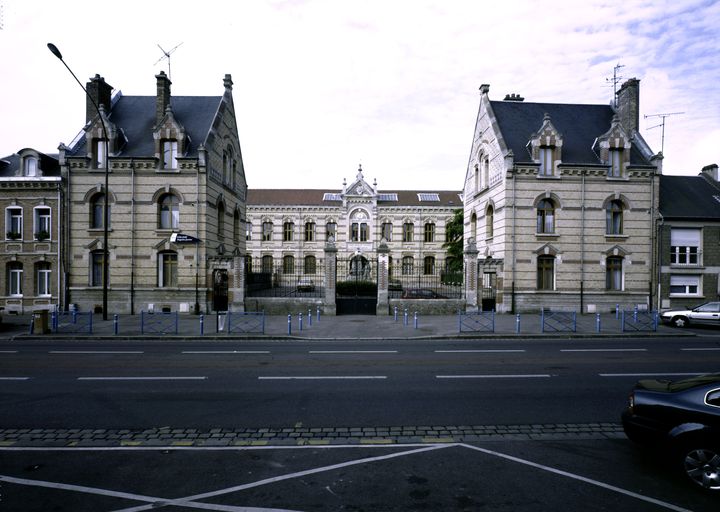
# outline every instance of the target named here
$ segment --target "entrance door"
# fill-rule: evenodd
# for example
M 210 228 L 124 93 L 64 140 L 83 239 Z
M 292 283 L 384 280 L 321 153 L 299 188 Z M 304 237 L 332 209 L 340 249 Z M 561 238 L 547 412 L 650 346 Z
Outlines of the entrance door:
M 336 303 L 336 311 L 337 315 L 350 314 L 375 315 L 377 307 L 377 276 L 376 269 L 367 258 L 361 255 L 355 255 L 350 260 L 337 260 Z
M 492 311 L 496 309 L 496 300 L 497 274 L 494 272 L 484 272 L 482 275 L 481 302 L 481 307 L 482 311 Z
M 228 311 L 228 275 L 227 270 L 223 269 L 213 270 L 213 310 L 218 311 Z

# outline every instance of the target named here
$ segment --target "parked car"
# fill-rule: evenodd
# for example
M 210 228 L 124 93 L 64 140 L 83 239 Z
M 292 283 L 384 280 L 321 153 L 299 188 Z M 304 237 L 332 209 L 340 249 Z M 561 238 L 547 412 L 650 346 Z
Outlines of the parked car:
M 720 302 L 707 302 L 691 309 L 681 309 L 669 310 L 661 313 L 661 319 L 664 323 L 673 325 L 677 327 L 685 327 L 691 324 L 703 324 L 720 326 Z
M 299 292 L 311 292 L 315 290 L 314 281 L 308 278 L 300 278 L 297 283 L 296 290 Z
M 403 291 L 402 298 L 405 299 L 446 299 L 447 297 L 438 293 L 431 289 L 417 288 L 415 289 L 407 289 Z
M 677 381 L 653 380 L 638 381 L 629 396 L 628 404 L 622 414 L 623 429 L 628 438 L 637 443 L 661 450 L 696 484 L 707 490 L 720 490 L 720 372 Z

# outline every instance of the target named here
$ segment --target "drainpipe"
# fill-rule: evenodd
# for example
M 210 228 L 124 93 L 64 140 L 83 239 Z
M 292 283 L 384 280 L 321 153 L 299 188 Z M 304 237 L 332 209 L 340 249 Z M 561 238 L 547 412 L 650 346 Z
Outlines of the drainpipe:
M 135 268 L 135 164 L 134 159 L 131 159 L 131 258 L 130 262 L 131 266 L 130 273 L 130 314 L 135 315 L 135 306 L 134 302 L 135 296 L 134 284 Z
M 656 264 L 657 270 L 657 309 L 660 310 L 661 306 L 661 293 L 662 259 L 663 255 L 662 248 L 662 234 L 664 227 L 664 217 L 658 210 L 659 220 L 657 228 L 657 233 L 655 236 L 655 242 L 657 245 L 657 260 Z M 652 233 L 655 233 L 654 228 Z
M 517 177 L 514 173 L 514 167 L 509 170 L 513 175 L 512 184 L 512 244 L 511 273 L 512 277 L 511 281 L 512 287 L 512 296 L 511 313 L 515 314 L 515 277 L 516 255 L 516 181 Z
M 62 221 L 61 191 L 61 182 L 58 182 L 57 187 L 57 234 L 56 238 L 57 250 L 57 262 L 56 266 L 57 270 L 57 311 L 60 311 L 61 305 L 61 263 L 62 262 L 61 255 L 61 241 L 63 237 L 61 233 Z M 65 268 L 63 263 L 62 268 Z
M 580 274 L 580 309 L 581 315 L 584 314 L 584 270 L 585 248 L 585 199 L 586 177 L 586 170 L 583 168 L 582 175 L 581 204 L 581 256 L 580 267 L 581 265 Z

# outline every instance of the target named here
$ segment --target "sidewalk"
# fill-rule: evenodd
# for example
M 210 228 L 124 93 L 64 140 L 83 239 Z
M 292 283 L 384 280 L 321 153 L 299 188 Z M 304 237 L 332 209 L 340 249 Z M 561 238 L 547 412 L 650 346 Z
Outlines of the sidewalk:
M 96 339 L 205 339 L 210 340 L 233 339 L 308 339 L 323 340 L 368 339 L 479 338 L 534 337 L 566 338 L 571 337 L 622 336 L 692 336 L 695 334 L 659 324 L 656 332 L 627 318 L 624 331 L 621 319 L 614 314 L 563 316 L 556 318 L 546 318 L 544 326 L 539 313 L 527 313 L 519 315 L 501 314 L 480 317 L 472 316 L 465 317 L 461 331 L 461 318 L 457 315 L 432 316 L 398 315 L 397 319 L 393 316 L 317 316 L 317 312 L 306 313 L 302 315 L 284 316 L 258 316 L 244 317 L 232 313 L 229 327 L 227 318 L 218 319 L 216 314 L 204 315 L 178 314 L 176 320 L 175 315 L 124 315 L 112 316 L 104 322 L 101 315 L 93 315 L 91 333 L 89 316 L 80 319 L 75 327 L 70 326 L 71 319 L 68 315 L 61 320 L 60 332 L 47 334 L 31 333 L 32 315 L 3 315 L 0 330 L 0 339 L 49 339 L 55 337 L 66 337 Z

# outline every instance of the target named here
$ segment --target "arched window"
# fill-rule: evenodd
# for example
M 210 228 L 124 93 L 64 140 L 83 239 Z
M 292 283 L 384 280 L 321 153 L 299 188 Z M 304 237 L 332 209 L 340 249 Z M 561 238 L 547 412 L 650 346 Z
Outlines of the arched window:
M 544 255 L 537 258 L 537 290 L 554 290 L 554 268 L 555 256 Z
M 326 241 L 328 241 L 332 238 L 333 240 L 337 240 L 337 225 L 334 221 L 330 221 L 326 223 Z
M 37 176 L 38 166 L 38 161 L 37 157 L 31 156 L 26 156 L 23 161 L 23 175 L 28 177 L 32 177 Z
M 293 239 L 294 227 L 294 223 L 290 221 L 288 221 L 283 224 L 283 241 L 292 241 Z
M 477 238 L 477 216 L 475 212 L 473 212 L 471 216 L 470 229 L 470 237 L 476 240 Z
M 51 266 L 50 262 L 37 262 L 35 265 L 35 272 L 36 292 L 37 296 L 51 296 Z
M 382 238 L 389 242 L 392 241 L 392 223 L 386 221 L 382 223 L 381 228 L 381 238 Z
M 7 264 L 7 295 L 12 296 L 23 296 L 23 291 L 22 283 L 23 279 L 23 265 L 19 262 L 14 261 Z
M 180 217 L 179 202 L 178 197 L 171 193 L 166 193 L 161 196 L 158 202 L 158 229 L 179 229 L 179 221 Z
M 613 200 L 608 203 L 606 211 L 606 233 L 610 235 L 619 235 L 623 233 L 623 206 L 621 201 L 617 200 Z
M 171 251 L 163 251 L 158 254 L 158 287 L 162 288 L 167 287 L 178 287 L 178 257 L 177 252 Z
M 414 228 L 414 224 L 411 222 L 405 222 L 403 225 L 403 242 L 413 242 Z
M 311 242 L 315 240 L 315 223 L 311 221 L 309 221 L 305 223 L 304 235 L 304 240 L 307 242 Z
M 494 210 L 492 205 L 488 205 L 486 212 L 486 239 L 491 239 L 494 235 Z
M 304 259 L 304 274 L 312 275 L 316 273 L 316 260 L 315 256 L 311 255 L 307 255 Z
M 287 255 L 283 257 L 283 273 L 286 274 L 290 274 L 294 273 L 294 257 L 290 255 Z
M 219 239 L 224 239 L 225 223 L 225 207 L 224 202 L 220 201 L 217 207 L 217 235 Z
M 414 260 L 412 256 L 404 256 L 402 259 L 402 275 L 413 275 L 414 264 Z
M 607 257 L 606 264 L 606 289 L 613 291 L 621 291 L 623 288 L 622 264 L 623 258 L 616 256 Z
M 489 181 L 490 166 L 489 165 L 489 159 L 490 158 L 486 157 L 483 162 L 482 180 L 483 186 L 484 188 L 488 188 L 490 184 Z
M 90 202 L 90 229 L 104 229 L 104 221 L 103 223 L 104 215 L 105 201 L 106 195 L 103 193 L 97 193 L 92 198 Z M 111 204 L 108 203 L 107 207 L 108 221 L 108 228 L 110 228 L 112 216 L 111 213 Z
M 272 273 L 273 271 L 273 257 L 270 255 L 264 255 L 262 258 L 262 272 L 265 273 Z
M 537 233 L 546 234 L 551 234 L 555 232 L 555 206 L 552 200 L 548 199 L 543 199 L 538 203 L 537 210 Z
M 269 221 L 264 221 L 262 224 L 262 241 L 271 241 L 272 239 L 273 227 L 273 223 Z
M 240 241 L 240 224 L 241 226 L 240 217 L 240 212 L 236 209 L 233 213 L 233 240 L 235 245 L 239 245 Z

